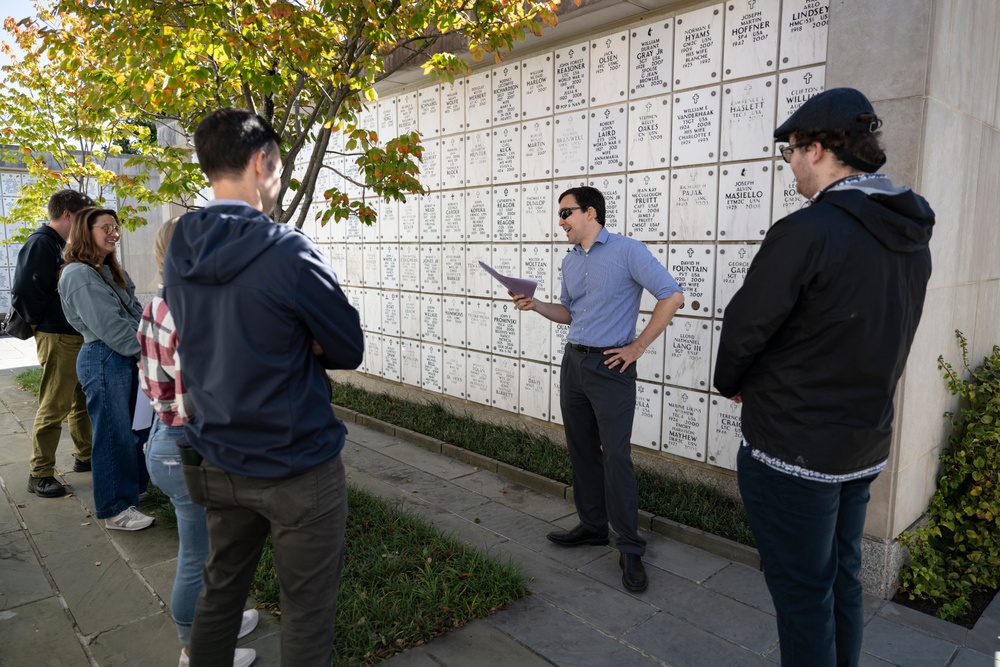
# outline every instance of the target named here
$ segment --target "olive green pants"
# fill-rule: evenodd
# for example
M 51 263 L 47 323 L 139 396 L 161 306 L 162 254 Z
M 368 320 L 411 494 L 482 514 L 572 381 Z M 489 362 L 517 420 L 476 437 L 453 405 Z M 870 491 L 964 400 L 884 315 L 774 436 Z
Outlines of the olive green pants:
M 55 457 L 64 419 L 68 422 L 70 435 L 74 445 L 74 457 L 81 461 L 89 461 L 91 457 L 92 429 L 86 408 L 86 399 L 77 377 L 76 362 L 83 340 L 82 336 L 48 333 L 35 331 L 35 339 L 38 359 L 42 367 L 42 377 L 39 390 L 38 407 L 34 422 L 30 468 L 31 477 L 40 478 L 54 475 Z

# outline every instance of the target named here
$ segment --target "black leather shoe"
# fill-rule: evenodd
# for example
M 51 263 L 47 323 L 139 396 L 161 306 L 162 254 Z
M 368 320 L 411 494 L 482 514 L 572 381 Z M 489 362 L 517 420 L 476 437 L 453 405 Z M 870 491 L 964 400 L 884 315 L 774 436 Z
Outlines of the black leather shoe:
M 568 532 L 554 532 L 547 535 L 547 539 L 558 545 L 566 547 L 572 547 L 584 545 L 591 545 L 598 546 L 607 545 L 609 541 L 607 535 L 601 535 L 597 533 L 593 533 L 584 529 L 582 525 L 579 525 Z
M 92 465 L 90 461 L 83 461 L 74 458 L 73 472 L 77 473 L 92 472 Z
M 39 478 L 29 477 L 28 487 L 28 491 L 44 498 L 54 498 L 63 496 L 66 492 L 65 487 L 61 484 L 52 476 Z
M 636 554 L 630 554 L 622 553 L 620 556 L 620 566 L 623 572 L 622 581 L 625 588 L 630 591 L 635 592 L 641 592 L 646 590 L 648 586 L 648 579 L 640 556 Z

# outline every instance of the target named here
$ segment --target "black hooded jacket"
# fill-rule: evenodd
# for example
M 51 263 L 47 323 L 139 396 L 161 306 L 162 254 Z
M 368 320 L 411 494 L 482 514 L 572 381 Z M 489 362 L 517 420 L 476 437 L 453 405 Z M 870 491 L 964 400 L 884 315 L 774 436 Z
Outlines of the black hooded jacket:
M 750 267 L 743 285 L 725 309 L 713 385 L 723 396 L 743 395 L 742 430 L 748 443 L 765 454 L 814 472 L 841 475 L 868 469 L 888 459 L 895 388 L 903 370 L 922 310 L 932 263 L 928 245 L 935 216 L 925 200 L 908 189 L 894 188 L 886 178 L 832 185 L 811 205 L 784 218 L 771 228 Z

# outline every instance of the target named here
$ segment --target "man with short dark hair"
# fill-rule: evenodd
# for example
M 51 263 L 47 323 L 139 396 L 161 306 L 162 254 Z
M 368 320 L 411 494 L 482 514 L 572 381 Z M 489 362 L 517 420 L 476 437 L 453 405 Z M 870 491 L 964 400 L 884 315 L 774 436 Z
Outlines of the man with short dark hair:
M 183 360 L 186 388 L 196 411 L 186 425 L 181 449 L 184 473 L 191 499 L 205 507 L 211 545 L 191 635 L 190 666 L 232 665 L 242 609 L 267 536 L 272 536 L 281 595 L 282 623 L 281 653 L 283 665 L 330 665 L 347 511 L 346 480 L 340 455 L 347 429 L 333 413 L 326 369 L 354 369 L 363 359 L 363 338 L 358 313 L 351 307 L 321 252 L 298 228 L 275 224 L 269 215 L 276 203 L 282 168 L 278 136 L 267 121 L 248 111 L 222 108 L 203 119 L 193 135 L 199 163 L 209 180 L 216 198 L 203 209 L 180 218 L 164 260 L 163 295 L 176 323 L 178 356 Z
M 923 198 L 875 173 L 886 162 L 877 131 L 881 123 L 867 98 L 856 89 L 841 88 L 825 91 L 807 101 L 774 132 L 775 140 L 791 142 L 779 149 L 796 176 L 798 192 L 809 200 L 804 208 L 773 224 L 751 265 L 741 288 L 726 307 L 713 383 L 721 394 L 741 403 L 744 440 L 737 457 L 739 487 L 776 611 L 782 666 L 857 666 L 861 650 L 864 609 L 860 579 L 861 549 L 870 484 L 885 467 L 890 448 L 894 393 L 919 321 L 931 268 L 929 242 L 935 215 Z
M 637 378 L 635 362 L 666 327 L 684 300 L 679 286 L 643 243 L 605 230 L 605 200 L 600 190 L 584 186 L 566 190 L 559 198 L 559 223 L 573 247 L 562 261 L 562 290 L 559 303 L 543 303 L 522 295 L 512 295 L 519 311 L 534 310 L 551 321 L 570 325 L 560 376 L 560 402 L 573 473 L 573 498 L 581 524 L 569 531 L 548 534 L 549 541 L 564 547 L 608 544 L 608 522 L 617 534 L 623 586 L 633 592 L 645 591 L 649 582 L 641 559 L 647 542 L 638 534 L 638 501 L 631 449 Z M 648 290 L 657 300 L 649 323 L 637 337 L 636 327 L 643 290 Z
M 18 255 L 11 293 L 13 307 L 34 330 L 37 354 L 42 369 L 37 408 L 32 431 L 32 452 L 29 465 L 28 491 L 44 498 L 53 498 L 65 495 L 65 488 L 55 477 L 55 456 L 62 430 L 62 422 L 67 420 L 74 449 L 74 473 L 91 471 L 92 427 L 86 409 L 86 399 L 77 377 L 76 362 L 84 338 L 67 322 L 57 290 L 59 271 L 63 263 L 63 252 L 73 219 L 78 211 L 95 205 L 87 194 L 65 188 L 51 195 L 47 208 L 49 223 L 41 226 L 30 235 Z

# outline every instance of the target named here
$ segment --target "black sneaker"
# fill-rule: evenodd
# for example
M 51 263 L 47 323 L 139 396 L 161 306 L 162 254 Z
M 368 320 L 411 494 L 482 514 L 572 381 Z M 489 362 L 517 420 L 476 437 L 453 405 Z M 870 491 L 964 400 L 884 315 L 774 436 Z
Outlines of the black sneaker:
M 74 458 L 73 472 L 80 473 L 91 472 L 92 468 L 91 460 L 86 461 L 82 461 Z
M 52 476 L 39 478 L 29 477 L 28 491 L 44 498 L 54 498 L 63 496 L 66 492 L 66 488 Z

